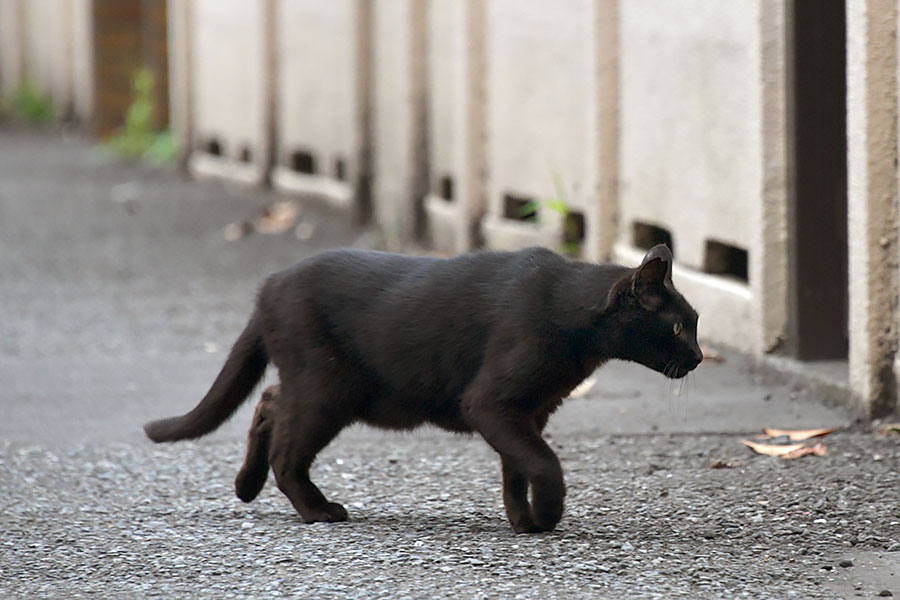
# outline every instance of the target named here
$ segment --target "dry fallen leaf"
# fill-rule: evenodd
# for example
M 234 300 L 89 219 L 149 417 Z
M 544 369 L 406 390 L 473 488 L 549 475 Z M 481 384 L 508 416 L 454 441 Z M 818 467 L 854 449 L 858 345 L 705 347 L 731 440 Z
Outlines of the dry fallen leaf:
M 801 430 L 785 430 L 770 428 L 764 428 L 763 431 L 769 438 L 776 437 L 786 436 L 792 441 L 800 441 L 818 437 L 823 437 L 836 431 L 838 428 L 825 428 Z
M 806 447 L 806 444 L 801 443 L 784 445 L 768 444 L 763 444 L 754 442 L 747 440 L 742 440 L 743 443 L 759 454 L 762 454 L 772 456 L 781 456 L 800 449 Z
M 275 202 L 264 209 L 263 214 L 254 221 L 255 228 L 257 232 L 265 234 L 275 234 L 284 232 L 293 227 L 300 213 L 300 206 L 296 201 L 289 200 Z
M 568 397 L 571 398 L 575 398 L 583 396 L 589 392 L 593 388 L 596 383 L 596 379 L 592 377 L 585 380 L 573 389 L 570 393 Z
M 703 354 L 703 358 L 702 362 L 712 362 L 719 363 L 726 362 L 722 354 L 705 344 L 701 344 L 701 350 Z
M 252 231 L 253 227 L 251 223 L 245 221 L 238 223 L 231 223 L 225 226 L 222 231 L 223 237 L 228 241 L 236 241 L 243 238 Z
M 823 456 L 827 454 L 826 446 L 821 442 L 817 442 L 816 444 L 810 445 L 805 445 L 798 449 L 782 455 L 781 458 L 786 460 L 799 458 L 808 455 Z
M 900 423 L 891 423 L 882 425 L 877 430 L 879 434 L 900 434 Z

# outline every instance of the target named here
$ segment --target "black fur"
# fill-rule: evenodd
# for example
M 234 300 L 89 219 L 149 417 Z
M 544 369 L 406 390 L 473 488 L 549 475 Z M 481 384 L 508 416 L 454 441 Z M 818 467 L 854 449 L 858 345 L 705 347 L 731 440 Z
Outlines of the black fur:
M 478 253 L 443 259 L 350 250 L 324 252 L 270 277 L 262 287 L 255 312 L 205 399 L 187 415 L 150 423 L 144 428 L 153 441 L 173 441 L 207 434 L 227 419 L 258 383 L 269 360 L 279 369 L 280 385 L 260 402 L 249 437 L 248 455 L 237 481 L 238 496 L 249 502 L 262 490 L 270 462 L 279 486 L 306 522 L 345 520 L 348 514 L 339 504 L 328 502 L 307 475 L 315 455 L 347 425 L 359 421 L 386 428 L 409 429 L 427 422 L 455 432 L 477 432 L 501 455 L 505 507 L 515 532 L 552 531 L 562 515 L 565 486 L 558 458 L 540 436 L 549 416 L 568 393 L 607 359 L 633 360 L 671 377 L 683 377 L 703 360 L 696 338 L 697 314 L 671 284 L 672 253 L 663 245 L 648 252 L 640 268 L 570 261 L 548 250 L 535 247 L 517 252 Z

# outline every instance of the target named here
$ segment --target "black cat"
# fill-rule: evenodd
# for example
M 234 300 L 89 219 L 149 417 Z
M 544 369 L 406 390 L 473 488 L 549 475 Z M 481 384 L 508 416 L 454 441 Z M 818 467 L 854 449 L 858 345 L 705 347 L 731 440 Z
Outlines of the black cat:
M 484 252 L 443 259 L 350 250 L 327 251 L 271 276 L 261 288 L 256 309 L 208 393 L 194 409 L 183 416 L 147 423 L 145 433 L 156 442 L 196 438 L 215 430 L 252 392 L 271 361 L 278 369 L 280 381 L 277 402 L 261 401 L 251 430 L 247 464 L 238 480 L 238 494 L 248 502 L 262 489 L 270 462 L 278 484 L 305 522 L 346 520 L 344 507 L 328 501 L 308 477 L 315 456 L 346 426 L 359 421 L 392 429 L 409 429 L 427 422 L 457 432 L 477 432 L 501 455 L 504 505 L 515 532 L 551 531 L 562 517 L 565 487 L 559 459 L 540 436 L 549 416 L 569 392 L 609 358 L 636 361 L 672 378 L 682 378 L 703 360 L 696 338 L 697 314 L 671 284 L 672 253 L 660 244 L 648 252 L 639 268 L 591 264 L 566 259 L 549 250 L 535 247 L 517 252 Z

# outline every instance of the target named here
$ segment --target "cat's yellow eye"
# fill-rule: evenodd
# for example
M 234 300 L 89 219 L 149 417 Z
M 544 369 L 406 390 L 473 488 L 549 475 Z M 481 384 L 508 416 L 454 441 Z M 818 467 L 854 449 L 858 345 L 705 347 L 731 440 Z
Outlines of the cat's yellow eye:
M 683 324 L 680 322 L 676 322 L 673 327 L 674 336 L 675 335 L 677 336 L 682 332 L 683 328 Z

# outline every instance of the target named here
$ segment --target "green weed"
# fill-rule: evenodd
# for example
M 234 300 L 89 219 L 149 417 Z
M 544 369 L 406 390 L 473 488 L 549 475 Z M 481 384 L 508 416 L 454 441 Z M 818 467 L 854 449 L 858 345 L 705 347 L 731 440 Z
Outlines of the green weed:
M 178 158 L 178 145 L 171 131 L 159 129 L 155 116 L 156 108 L 155 79 L 150 69 L 142 68 L 136 74 L 133 82 L 134 100 L 126 112 L 124 124 L 108 142 L 109 148 L 123 157 L 144 159 L 156 165 L 172 163 Z
M 7 101 L 9 113 L 22 121 L 31 124 L 44 124 L 53 120 L 55 116 L 55 109 L 51 97 L 39 89 L 31 80 L 26 78 L 21 81 L 9 100 Z

